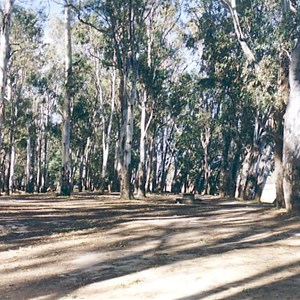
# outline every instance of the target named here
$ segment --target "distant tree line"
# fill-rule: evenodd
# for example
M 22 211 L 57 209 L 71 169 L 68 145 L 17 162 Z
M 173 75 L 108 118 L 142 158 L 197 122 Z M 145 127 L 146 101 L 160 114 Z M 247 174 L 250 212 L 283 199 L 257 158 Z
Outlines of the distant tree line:
M 300 118 L 299 63 L 300 47 L 297 43 L 300 16 L 298 4 L 291 0 L 245 1 L 225 0 L 166 1 L 148 0 L 77 1 L 60 0 L 62 14 L 53 19 L 46 25 L 47 8 L 35 9 L 10 0 L 6 0 L 1 12 L 0 87 L 0 190 L 8 194 L 18 190 L 29 192 L 44 192 L 56 189 L 63 195 L 70 195 L 75 187 L 79 190 L 119 191 L 122 198 L 131 199 L 135 193 L 140 197 L 145 197 L 147 193 L 166 192 L 193 192 L 259 200 L 268 175 L 274 171 L 276 175 L 276 202 L 278 207 L 285 207 L 290 211 L 298 211 L 300 201 Z

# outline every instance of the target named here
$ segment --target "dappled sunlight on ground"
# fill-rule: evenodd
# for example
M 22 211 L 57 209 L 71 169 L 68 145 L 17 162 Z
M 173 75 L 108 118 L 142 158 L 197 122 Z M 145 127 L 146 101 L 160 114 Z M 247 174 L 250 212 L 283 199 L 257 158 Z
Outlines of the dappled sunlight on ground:
M 177 205 L 170 196 L 164 200 L 127 201 L 90 195 L 86 198 L 74 195 L 71 199 L 63 198 L 29 198 L 0 199 L 1 214 L 0 221 L 1 276 L 0 289 L 1 299 L 183 299 L 300 299 L 300 238 L 299 217 L 281 216 L 270 206 L 230 201 L 205 199 L 197 205 Z

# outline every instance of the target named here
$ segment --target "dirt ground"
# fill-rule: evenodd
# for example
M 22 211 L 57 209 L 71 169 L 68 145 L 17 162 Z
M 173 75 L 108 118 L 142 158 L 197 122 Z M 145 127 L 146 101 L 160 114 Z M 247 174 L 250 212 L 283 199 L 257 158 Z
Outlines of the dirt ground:
M 269 205 L 214 199 L 198 199 L 195 204 L 177 204 L 172 196 L 152 197 L 145 200 L 121 201 L 115 196 L 105 196 L 86 194 L 65 198 L 48 195 L 42 196 L 0 197 L 0 299 L 105 299 L 123 299 L 127 300 L 144 299 L 183 300 L 214 299 L 300 299 L 300 218 L 296 216 L 289 216 Z

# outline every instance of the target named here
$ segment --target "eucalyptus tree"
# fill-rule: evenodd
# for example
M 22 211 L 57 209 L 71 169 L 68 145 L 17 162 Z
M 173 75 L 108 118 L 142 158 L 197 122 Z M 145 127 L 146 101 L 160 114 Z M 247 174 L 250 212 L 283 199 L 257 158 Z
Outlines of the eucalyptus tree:
M 99 116 L 101 112 L 99 97 L 98 98 L 94 69 L 94 64 L 89 55 L 82 53 L 79 49 L 74 49 L 76 62 L 73 67 L 75 76 L 73 76 L 73 88 L 75 92 L 72 109 L 72 126 L 71 141 L 73 152 L 73 169 L 72 174 L 78 184 L 79 191 L 86 190 L 97 185 L 99 188 L 99 183 L 94 182 L 100 180 L 100 170 L 102 152 L 101 145 L 101 121 Z M 79 174 L 76 174 L 78 169 L 79 167 Z M 76 36 L 74 36 L 74 42 L 76 40 Z
M 285 98 L 288 93 L 288 88 L 290 88 L 286 111 L 284 117 L 284 126 L 279 122 L 279 130 L 283 131 L 283 147 L 279 149 L 282 153 L 282 157 L 283 167 L 278 174 L 283 175 L 283 185 L 284 203 L 288 211 L 299 212 L 300 208 L 300 203 L 299 199 L 300 191 L 299 180 L 300 176 L 299 159 L 299 146 L 300 142 L 299 137 L 299 62 L 300 49 L 299 44 L 299 33 L 297 25 L 300 23 L 300 7 L 294 2 L 287 0 L 282 0 L 282 28 L 285 45 L 290 45 L 293 41 L 297 39 L 297 42 L 292 52 L 291 56 L 289 56 L 289 52 L 285 51 L 284 55 L 282 55 L 280 79 L 282 89 L 282 93 Z M 288 67 L 289 57 L 291 58 L 289 69 Z M 287 74 L 289 74 L 289 80 L 287 83 Z
M 195 113 L 189 124 L 199 128 L 200 134 L 198 143 L 202 146 L 200 152 L 199 174 L 197 186 L 197 191 L 207 193 L 218 192 L 224 195 L 234 196 L 237 176 L 240 166 L 240 159 L 243 153 L 241 148 L 251 141 L 251 132 L 253 107 L 249 99 L 249 94 L 243 86 L 244 77 L 242 64 L 243 60 L 233 35 L 228 34 L 232 31 L 232 22 L 230 17 L 219 1 L 202 1 L 195 7 L 190 7 L 188 12 L 191 17 L 190 31 L 187 35 L 187 45 L 192 48 L 194 53 L 201 50 L 201 56 L 198 60 L 198 75 L 193 77 L 194 84 L 192 88 L 194 100 L 189 110 Z
M 248 26 L 246 34 L 242 27 L 237 10 L 236 1 L 231 1 L 224 1 L 227 5 L 231 13 L 235 34 L 250 68 L 252 72 L 245 75 L 250 84 L 248 84 L 250 94 L 254 100 L 255 114 L 254 119 L 255 121 L 253 129 L 253 143 L 246 148 L 247 150 L 241 170 L 238 189 L 238 196 L 245 198 L 253 198 L 256 196 L 260 196 L 262 188 L 266 179 L 268 172 L 261 174 L 259 164 L 265 150 L 266 144 L 264 137 L 266 135 L 268 123 L 271 116 L 272 107 L 268 107 L 267 102 L 267 96 L 271 93 L 267 90 L 261 91 L 267 85 L 265 81 L 269 81 L 269 78 L 264 78 L 260 76 L 262 72 L 262 65 L 268 54 L 271 55 L 272 49 L 265 44 L 266 39 L 261 32 L 255 33 L 261 18 L 265 16 L 265 24 L 263 25 L 266 31 L 270 31 L 272 27 L 272 22 L 266 14 L 268 8 L 267 4 L 262 6 L 259 12 L 260 16 Z M 247 23 L 249 18 L 257 7 L 246 4 L 242 7 L 244 14 L 241 18 L 243 22 Z M 256 53 L 250 48 L 249 43 L 250 38 L 260 50 Z M 265 160 L 270 160 L 270 157 Z M 262 169 L 267 171 L 267 168 Z
M 108 164 L 109 156 L 111 148 L 112 138 L 114 135 L 113 127 L 117 106 L 116 99 L 117 101 L 117 83 L 118 85 L 116 54 L 115 50 L 112 50 L 111 53 L 107 53 L 105 46 L 105 39 L 102 34 L 96 35 L 94 30 L 90 28 L 86 28 L 88 39 L 87 44 L 91 65 L 91 82 L 92 86 L 95 86 L 94 95 L 95 95 L 94 124 L 98 124 L 100 126 L 95 126 L 93 134 L 95 136 L 99 135 L 99 144 L 101 144 L 101 150 L 102 158 L 100 163 L 101 167 L 100 189 L 103 191 L 108 188 L 109 179 Z
M 300 54 L 300 47 L 299 32 L 298 35 L 298 41 L 292 53 L 289 71 L 289 80 L 290 92 L 286 112 L 284 116 L 284 131 L 283 154 L 283 185 L 285 205 L 288 211 L 300 211 L 300 187 L 299 183 L 300 175 L 300 167 L 299 144 L 300 146 L 299 131 L 300 126 L 299 119 L 300 108 L 299 93 L 299 76 Z M 290 8 L 285 13 L 290 14 Z
M 132 146 L 133 142 L 134 110 L 136 101 L 137 91 L 139 60 L 145 24 L 144 23 L 147 1 L 136 0 L 127 2 L 119 1 L 114 1 L 104 6 L 104 10 L 106 15 L 106 19 L 111 25 L 112 40 L 117 59 L 117 66 L 120 78 L 119 94 L 119 98 L 121 106 L 122 118 L 122 125 L 120 135 L 118 172 L 119 172 L 121 188 L 120 187 L 121 198 L 128 199 L 133 198 L 133 190 L 131 182 L 132 170 Z
M 246 94 L 248 99 L 253 99 L 251 106 L 254 114 L 252 120 L 249 124 L 252 128 L 252 142 L 243 141 L 246 152 L 243 156 L 243 161 L 241 170 L 238 190 L 241 197 L 251 197 L 259 196 L 263 185 L 270 169 L 264 162 L 271 162 L 272 151 L 269 151 L 273 143 L 270 137 L 275 130 L 271 128 L 273 123 L 278 124 L 280 129 L 280 117 L 282 109 L 282 97 L 278 97 L 278 92 L 281 88 L 278 84 L 278 76 L 279 66 L 273 57 L 280 57 L 283 50 L 289 51 L 290 47 L 282 37 L 280 30 L 281 20 L 281 4 L 276 1 L 258 2 L 254 1 L 248 2 L 237 2 L 234 0 L 225 0 L 223 1 L 201 1 L 204 12 L 200 13 L 202 22 L 205 11 L 214 10 L 218 6 L 218 11 L 216 15 L 221 16 L 227 23 L 221 22 L 219 25 L 228 27 L 222 35 L 215 35 L 217 40 L 221 40 L 225 37 L 226 41 L 232 40 L 233 32 L 245 58 L 236 63 L 240 65 L 240 74 L 236 73 L 236 76 L 243 78 L 239 85 L 243 88 L 239 90 L 243 99 Z M 231 18 L 232 26 L 228 26 L 228 18 Z M 276 140 L 278 144 L 282 138 L 279 137 Z M 216 54 L 211 54 L 212 61 Z M 227 44 L 222 42 L 220 48 Z M 278 119 L 274 121 L 276 115 Z
M 132 171 L 132 152 L 134 117 L 134 109 L 136 102 L 138 78 L 139 60 L 145 26 L 144 20 L 147 11 L 146 6 L 152 1 L 146 1 L 138 0 L 125 2 L 116 0 L 102 3 L 91 1 L 84 2 L 81 7 L 74 7 L 77 11 L 79 19 L 84 23 L 89 25 L 99 32 L 104 33 L 107 43 L 107 48 L 110 53 L 115 53 L 116 59 L 116 67 L 118 71 L 119 81 L 119 101 L 121 109 L 121 127 L 119 135 L 119 152 L 117 160 L 118 162 L 118 170 L 121 186 L 121 198 L 133 198 L 133 191 L 131 183 Z
M 65 24 L 65 67 L 64 98 L 62 110 L 62 153 L 61 178 L 60 193 L 63 195 L 70 195 L 72 187 L 71 186 L 71 173 L 70 150 L 70 140 L 71 124 L 70 126 L 71 110 L 72 86 L 72 53 L 71 30 L 71 9 L 69 5 L 72 1 L 68 1 L 64 4 Z
M 5 8 L 2 12 L 1 28 L 0 45 L 0 151 L 2 148 L 2 137 L 3 133 L 2 132 L 3 120 L 5 112 L 4 100 L 5 96 L 6 83 L 7 67 L 10 55 L 10 48 L 9 41 L 11 22 L 12 8 L 13 10 L 14 0 L 7 0 L 5 3 Z
M 261 42 L 259 47 L 256 51 L 261 62 L 267 61 L 267 70 L 268 81 L 271 83 L 265 93 L 270 94 L 270 90 L 276 98 L 273 97 L 270 107 L 272 111 L 275 137 L 275 164 L 277 177 L 276 184 L 276 200 L 279 207 L 285 205 L 288 210 L 298 210 L 298 198 L 299 188 L 297 184 L 298 180 L 297 153 L 298 142 L 296 133 L 298 130 L 297 119 L 294 114 L 297 110 L 297 101 L 293 100 L 298 92 L 295 83 L 297 80 L 297 52 L 300 47 L 296 46 L 293 52 L 290 70 L 288 69 L 290 53 L 293 46 L 293 40 L 297 38 L 297 25 L 299 22 L 299 12 L 295 2 L 282 0 L 280 4 L 278 1 L 270 1 L 263 6 L 267 19 L 267 27 L 263 25 L 266 29 L 262 30 L 262 25 L 259 21 L 254 22 L 257 33 L 263 37 L 264 43 Z M 277 69 L 277 83 L 270 80 L 270 71 L 274 74 L 272 70 Z M 262 45 L 270 38 L 268 45 L 272 50 L 268 52 L 262 51 L 267 47 Z M 288 96 L 288 82 L 287 78 L 290 71 L 289 81 L 291 90 L 289 100 L 287 101 Z M 288 106 L 284 119 L 284 133 L 283 130 L 283 117 L 285 106 L 288 101 Z M 274 56 L 278 58 L 279 62 L 274 69 Z M 236 2 L 231 0 L 231 7 L 233 2 Z M 272 11 L 272 15 L 267 14 Z M 268 31 L 268 35 L 264 34 Z
M 140 122 L 139 159 L 139 163 L 137 171 L 137 195 L 143 198 L 146 194 L 147 170 L 148 168 L 148 178 L 152 168 L 150 161 L 152 156 L 146 153 L 153 153 L 155 149 L 151 149 L 154 145 L 153 141 L 154 137 L 150 126 L 155 118 L 156 125 L 159 119 L 158 106 L 160 102 L 164 105 L 159 109 L 165 110 L 166 100 L 163 96 L 173 88 L 167 88 L 165 84 L 170 79 L 172 72 L 177 64 L 181 63 L 176 56 L 179 52 L 179 46 L 175 44 L 182 41 L 179 22 L 182 12 L 181 4 L 178 0 L 172 3 L 168 1 L 164 2 L 149 1 L 146 9 L 144 46 L 145 50 L 141 54 L 139 80 L 140 84 L 138 101 L 140 110 Z
M 64 24 L 62 19 L 58 17 L 54 19 L 51 19 L 46 39 L 40 46 L 39 56 L 37 61 L 28 81 L 26 92 L 24 95 L 28 104 L 26 111 L 26 118 L 28 134 L 27 139 L 27 166 L 28 186 L 26 190 L 31 191 L 46 192 L 50 187 L 53 191 L 56 185 L 58 193 L 60 191 L 62 150 L 62 116 L 64 96 L 64 85 L 62 79 L 64 76 Z
M 6 158 L 7 167 L 6 186 L 6 191 L 11 192 L 14 185 L 14 175 L 15 165 L 20 169 L 20 165 L 16 165 L 18 161 L 22 160 L 23 155 L 22 151 L 22 147 L 17 147 L 27 134 L 24 129 L 27 121 L 26 111 L 31 107 L 30 102 L 27 101 L 28 92 L 30 89 L 32 76 L 41 65 L 40 57 L 42 46 L 43 22 L 43 15 L 28 9 L 16 5 L 13 14 L 14 21 L 11 28 L 11 54 L 8 72 L 7 71 L 8 85 L 8 95 L 6 103 L 7 108 L 6 117 L 6 128 L 5 132 L 8 137 L 5 142 L 7 155 Z M 23 176 L 19 174 L 19 178 Z M 30 123 L 33 123 L 31 118 Z

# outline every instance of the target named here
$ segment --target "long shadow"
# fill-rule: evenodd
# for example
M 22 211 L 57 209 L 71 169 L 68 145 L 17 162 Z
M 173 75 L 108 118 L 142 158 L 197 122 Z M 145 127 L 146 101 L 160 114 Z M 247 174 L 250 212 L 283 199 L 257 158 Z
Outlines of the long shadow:
M 0 242 L 7 244 L 9 249 L 15 249 L 30 245 L 50 235 L 82 230 L 87 230 L 95 228 L 111 228 L 121 223 L 133 221 L 139 219 L 152 219 L 156 217 L 171 217 L 175 215 L 177 218 L 182 217 L 188 218 L 191 214 L 190 207 L 186 207 L 179 209 L 174 204 L 170 205 L 165 205 L 161 203 L 159 206 L 154 206 L 153 203 L 147 204 L 135 204 L 135 202 L 124 204 L 118 202 L 119 206 L 114 209 L 107 207 L 106 202 L 102 203 L 100 198 L 98 206 L 92 203 L 93 207 L 89 207 L 89 200 L 84 200 L 81 207 L 53 207 L 45 206 L 41 208 L 36 206 L 40 204 L 40 198 L 32 202 L 27 202 L 24 208 L 24 203 L 19 204 L 11 203 L 4 207 L 0 207 L 0 227 L 4 233 L 0 237 Z M 200 212 L 204 213 L 209 208 L 202 208 Z M 27 200 L 33 200 L 28 197 Z
M 15 284 L 7 291 L 0 292 L 3 297 L 10 295 L 12 289 L 16 290 L 16 296 L 25 295 L 28 287 L 32 287 L 31 294 L 37 297 L 47 296 L 51 299 L 56 299 L 69 293 L 82 286 L 122 276 L 141 271 L 157 266 L 165 266 L 179 261 L 184 262 L 192 258 L 203 257 L 218 254 L 223 254 L 234 249 L 245 249 L 262 245 L 289 238 L 295 231 L 294 229 L 282 231 L 267 237 L 259 238 L 246 242 L 245 238 L 254 236 L 259 232 L 277 231 L 284 224 L 293 224 L 294 219 L 287 219 L 273 220 L 273 224 L 266 226 L 258 221 L 254 222 L 255 228 L 251 227 L 251 222 L 247 219 L 250 214 L 260 214 L 268 211 L 271 207 L 261 206 L 249 206 L 249 204 L 228 204 L 228 203 L 195 205 L 178 206 L 173 204 L 165 204 L 159 203 L 159 207 L 153 203 L 127 203 L 123 205 L 119 202 L 120 206 L 116 206 L 111 209 L 108 208 L 109 200 L 102 205 L 99 199 L 99 204 L 88 209 L 83 203 L 83 207 L 55 208 L 47 212 L 39 211 L 32 211 L 18 212 L 18 205 L 16 212 L 6 214 L 0 217 L 0 225 L 6 226 L 5 222 L 26 227 L 26 231 L 21 233 L 11 232 L 5 236 L 0 236 L 0 242 L 6 243 L 9 250 L 17 247 L 30 245 L 33 241 L 41 241 L 52 234 L 74 232 L 93 229 L 97 232 L 101 230 L 110 230 L 118 225 L 139 220 L 149 220 L 167 218 L 177 220 L 187 220 L 192 218 L 199 221 L 195 226 L 188 226 L 185 222 L 181 228 L 164 228 L 159 236 L 147 233 L 142 236 L 128 239 L 124 248 L 124 253 L 117 258 L 109 259 L 99 263 L 93 262 L 93 269 L 89 271 L 84 267 L 80 267 L 68 273 L 36 279 L 29 280 Z M 205 245 L 191 247 L 185 250 L 175 250 L 166 242 L 170 237 L 179 233 L 184 234 L 197 229 L 200 237 L 202 228 L 197 227 L 202 220 L 216 217 L 222 213 L 223 222 L 221 226 L 229 228 L 238 228 L 237 233 L 227 238 L 217 239 Z M 146 241 L 158 241 L 158 245 L 154 248 L 136 252 L 130 251 L 132 245 L 142 243 Z M 234 217 L 236 208 L 248 210 L 238 212 L 237 216 L 244 216 L 245 222 L 233 225 L 230 220 Z M 212 221 L 204 226 L 207 231 L 221 227 Z M 103 249 L 91 245 L 87 250 L 91 252 L 96 252 Z M 183 299 L 200 299 L 205 296 L 200 294 Z M 31 269 L 43 267 L 47 262 L 43 264 L 30 265 Z M 272 273 L 256 275 L 263 277 Z M 206 296 L 217 291 L 209 291 Z M 276 269 L 269 272 L 280 272 Z M 229 287 L 223 286 L 221 290 Z M 52 253 L 44 253 L 45 256 Z M 248 281 L 254 280 L 249 277 Z M 62 252 L 68 249 L 61 249 Z M 124 234 L 120 230 L 120 235 Z
M 299 299 L 294 292 L 296 291 L 298 292 L 300 280 L 300 274 L 288 276 L 281 280 L 275 280 L 269 284 L 263 284 L 258 287 L 245 289 L 241 292 L 237 292 L 230 296 L 224 297 L 223 295 L 222 300 L 257 299 Z M 300 261 L 292 263 L 277 267 L 271 269 L 253 276 L 248 277 L 244 279 L 232 282 L 229 283 L 204 292 L 199 292 L 199 293 L 181 298 L 177 298 L 176 300 L 195 300 L 204 299 L 235 287 L 240 287 L 244 285 L 264 278 L 273 276 L 281 272 L 291 268 L 299 267 Z M 221 299 L 217 295 L 215 299 Z M 252 297 L 255 295 L 255 298 Z

